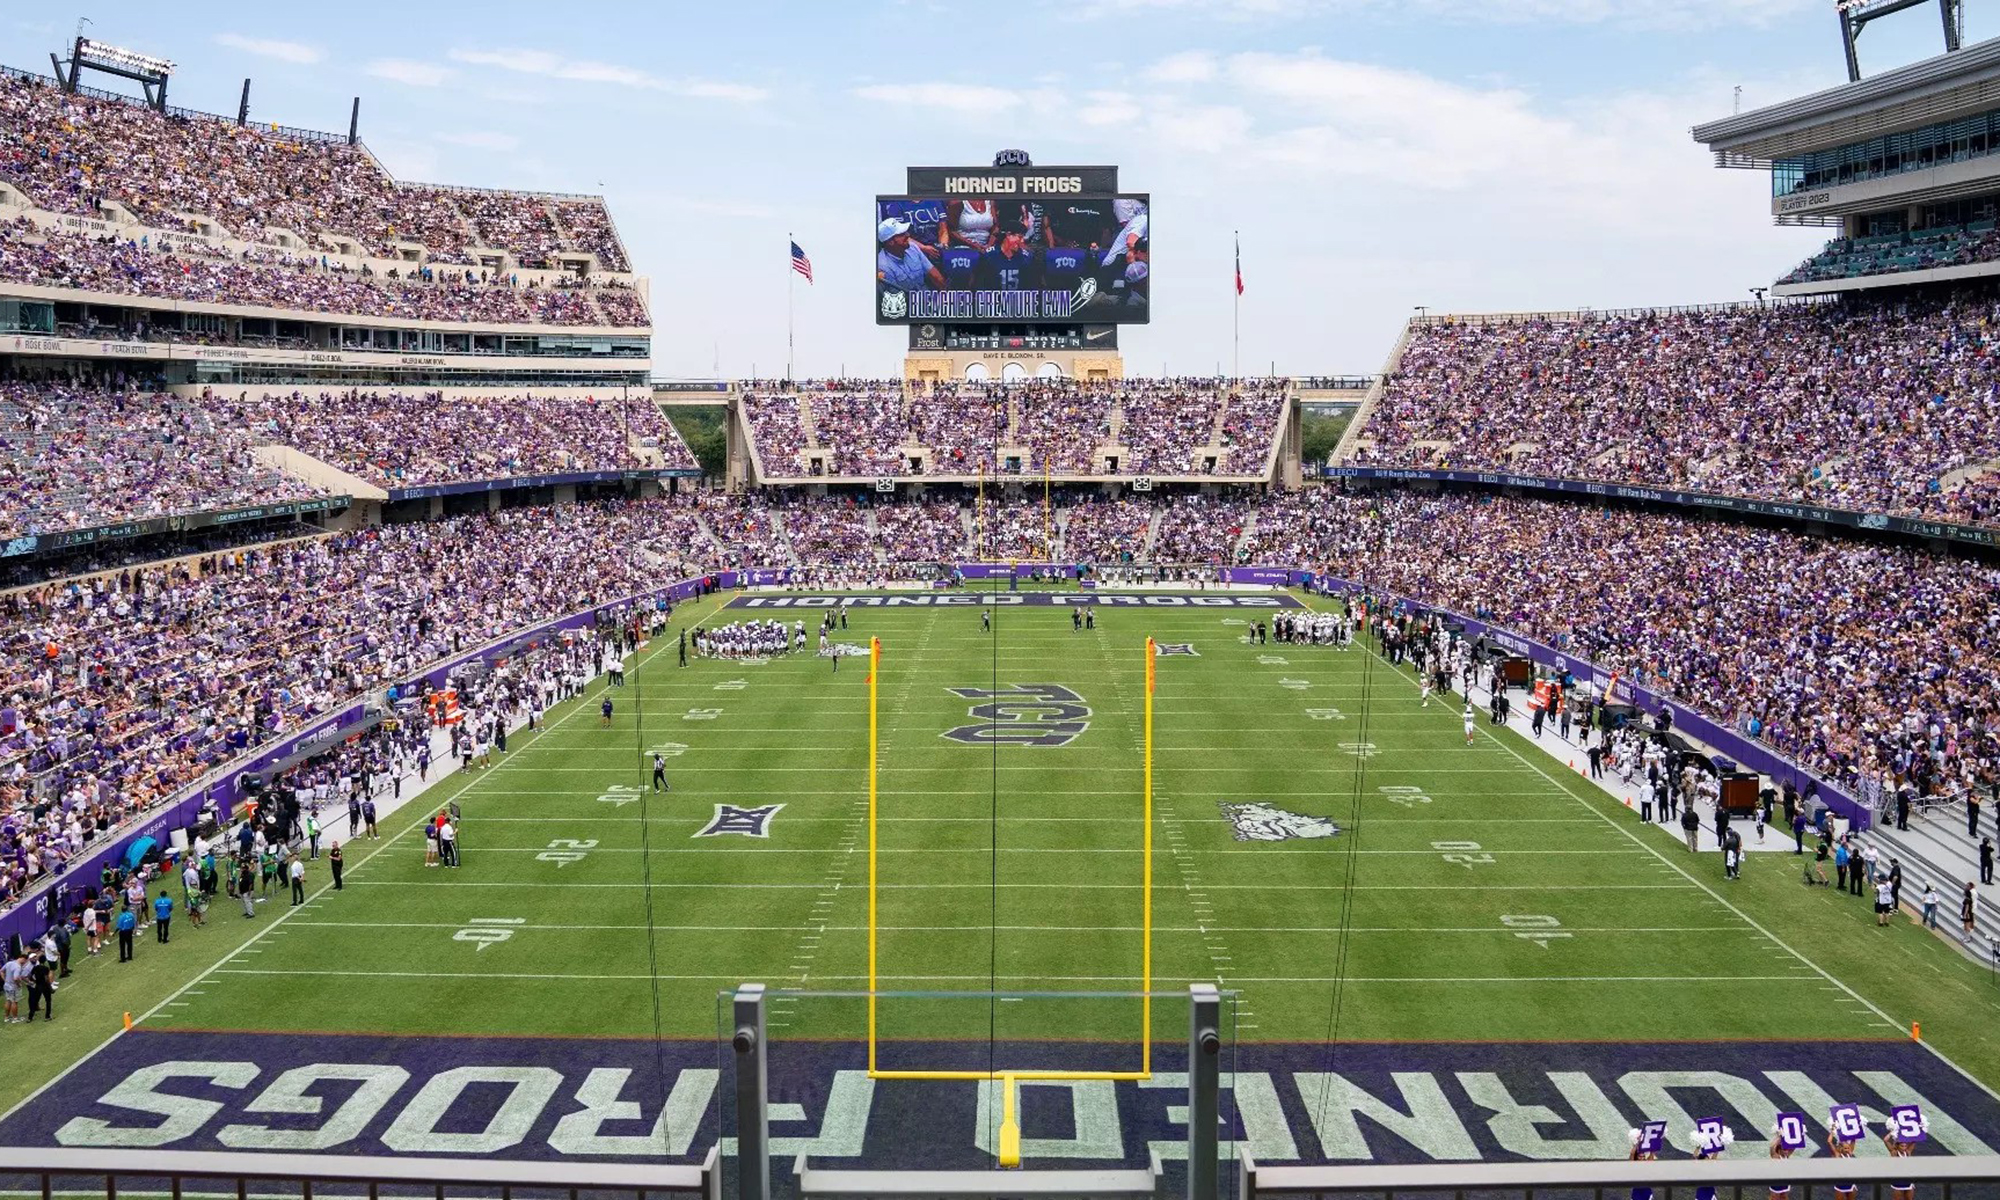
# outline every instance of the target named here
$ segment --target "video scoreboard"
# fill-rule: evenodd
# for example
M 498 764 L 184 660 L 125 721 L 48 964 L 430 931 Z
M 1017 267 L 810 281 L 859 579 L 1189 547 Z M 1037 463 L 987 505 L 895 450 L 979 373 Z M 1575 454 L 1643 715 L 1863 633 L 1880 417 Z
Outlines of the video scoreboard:
M 1150 311 L 1151 216 L 1149 195 L 1120 190 L 1115 166 L 1036 167 L 1018 150 L 1000 153 L 990 168 L 911 167 L 902 193 L 876 196 L 876 323 L 919 327 L 948 338 L 953 327 L 978 326 L 992 331 L 984 336 L 1080 338 L 1082 328 L 1147 323 Z

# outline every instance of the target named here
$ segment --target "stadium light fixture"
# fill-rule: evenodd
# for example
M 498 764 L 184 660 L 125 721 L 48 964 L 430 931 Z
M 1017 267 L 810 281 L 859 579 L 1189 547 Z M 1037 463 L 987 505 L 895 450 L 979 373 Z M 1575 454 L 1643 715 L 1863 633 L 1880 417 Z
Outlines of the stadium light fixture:
M 76 48 L 77 53 L 98 63 L 115 66 L 131 71 L 156 75 L 171 75 L 177 67 L 174 62 L 90 39 L 80 39 Z
M 1748 289 L 1755 298 L 1758 305 L 1763 305 L 1765 296 L 1769 289 L 1768 287 L 1752 287 Z
M 1420 320 L 1426 318 L 1428 313 L 1428 306 L 1424 305 L 1417 305 L 1413 307 Z

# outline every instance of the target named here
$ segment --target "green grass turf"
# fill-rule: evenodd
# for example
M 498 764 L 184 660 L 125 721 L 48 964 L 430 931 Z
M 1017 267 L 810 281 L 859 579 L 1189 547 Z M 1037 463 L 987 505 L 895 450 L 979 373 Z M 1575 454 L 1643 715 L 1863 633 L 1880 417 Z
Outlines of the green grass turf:
M 1455 702 L 1421 707 L 1411 678 L 1365 651 L 1243 645 L 1228 612 L 1100 609 L 1096 631 L 1074 634 L 1062 609 L 1001 609 L 989 636 L 973 610 L 854 610 L 844 641 L 882 638 L 879 958 L 883 990 L 1121 993 L 1141 985 L 1143 639 L 1192 643 L 1199 655 L 1158 660 L 1152 983 L 1165 992 L 1216 979 L 1237 993 L 1232 1032 L 1244 1041 L 1900 1038 L 1920 1019 L 1930 1042 L 1987 1082 L 2000 1081 L 2000 1048 L 1984 1035 L 1997 989 L 1989 974 L 1906 920 L 1881 931 L 1862 900 L 1802 887 L 1790 853 L 1755 853 L 1736 883 L 1532 747 L 1481 722 L 1468 748 Z M 783 988 L 859 991 L 867 976 L 866 670 L 862 660 L 673 664 L 669 637 L 631 675 L 610 728 L 599 726 L 597 688 L 489 770 L 452 778 L 426 804 L 461 803 L 465 868 L 425 869 L 412 810 L 384 822 L 385 841 L 350 847 L 349 886 L 294 911 L 274 897 L 256 922 L 217 904 L 211 929 L 178 931 L 171 950 L 142 945 L 136 965 L 84 959 L 36 1053 L 0 1077 L 0 1110 L 97 1046 L 128 1010 L 150 1027 L 650 1037 L 682 1037 L 715 1037 L 718 990 L 748 979 Z M 1012 1000 L 894 997 L 880 1003 L 883 1067 L 945 1068 L 967 1064 L 899 1060 L 896 1041 L 965 1039 L 971 1059 L 988 1037 L 1138 1042 L 1138 1002 L 1103 996 Z M 939 735 L 974 720 L 951 688 L 1070 687 L 1091 707 L 1089 730 L 1063 748 L 967 747 Z M 1235 842 L 1217 805 L 1252 799 L 1341 822 L 1337 838 L 1273 843 Z M 863 1037 L 863 1004 L 849 997 L 775 1000 L 776 1037 Z M 719 804 L 784 804 L 766 838 L 694 838 Z M 647 781 L 646 751 L 669 742 L 687 747 L 671 760 L 672 794 L 618 803 Z M 481 917 L 516 920 L 508 940 L 485 946 L 453 938 Z M 1184 1006 L 1156 1006 L 1154 1036 L 1184 1038 Z M 707 601 L 686 619 L 741 619 Z M 1545 946 L 1523 918 L 1559 921 Z M 649 842 L 653 933 L 641 887 Z

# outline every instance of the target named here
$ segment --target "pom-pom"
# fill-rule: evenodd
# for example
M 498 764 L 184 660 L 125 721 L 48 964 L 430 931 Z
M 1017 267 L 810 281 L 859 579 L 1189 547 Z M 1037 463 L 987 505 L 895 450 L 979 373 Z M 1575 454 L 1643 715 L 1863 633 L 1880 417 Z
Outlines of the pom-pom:
M 1640 1140 L 1641 1132 L 1638 1128 L 1633 1128 L 1628 1130 L 1628 1140 L 1630 1145 L 1636 1146 Z

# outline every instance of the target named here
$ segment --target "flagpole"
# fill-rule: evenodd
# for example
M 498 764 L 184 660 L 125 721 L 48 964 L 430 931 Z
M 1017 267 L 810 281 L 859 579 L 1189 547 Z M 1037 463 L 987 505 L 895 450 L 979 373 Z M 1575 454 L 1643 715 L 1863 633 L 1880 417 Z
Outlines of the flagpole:
M 1232 377 L 1240 376 L 1239 362 L 1240 354 L 1240 300 L 1241 294 L 1240 277 L 1240 230 L 1234 232 L 1235 256 L 1235 274 L 1232 281 Z
M 793 236 L 788 232 L 788 247 L 787 278 L 788 282 L 787 313 L 788 356 L 787 365 L 787 382 L 794 380 L 795 340 L 794 325 L 794 309 L 795 277 L 797 273 L 792 267 L 790 248 L 794 243 Z

